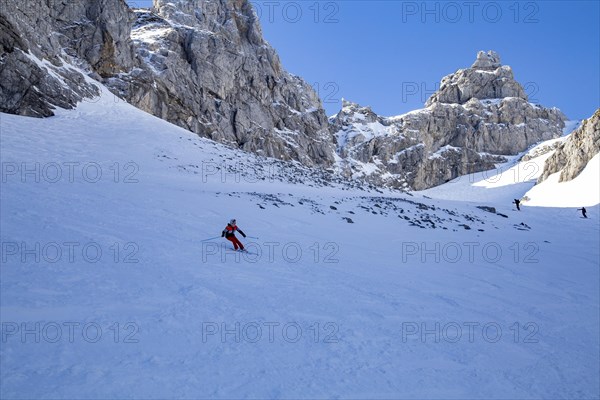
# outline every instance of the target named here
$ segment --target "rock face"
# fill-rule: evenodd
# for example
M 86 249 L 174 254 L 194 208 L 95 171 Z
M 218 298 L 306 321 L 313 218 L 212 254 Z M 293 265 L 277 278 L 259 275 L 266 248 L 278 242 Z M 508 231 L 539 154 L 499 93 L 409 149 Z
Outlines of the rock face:
M 296 160 L 308 166 L 330 166 L 333 162 L 333 144 L 326 115 L 314 90 L 302 80 L 284 71 L 276 52 L 264 41 L 257 18 L 248 0 L 155 0 L 153 9 L 132 11 L 123 0 L 54 0 L 46 2 L 24 2 L 17 0 L 3 0 L 0 16 L 0 45 L 2 49 L 0 60 L 0 111 L 40 117 L 51 116 L 55 107 L 70 108 L 84 99 L 98 95 L 99 91 L 80 71 L 103 83 L 118 96 L 152 114 L 204 136 L 254 153 L 285 160 Z
M 57 107 L 70 109 L 85 98 L 90 98 L 99 94 L 98 88 L 87 81 L 84 75 L 68 66 L 68 62 L 75 62 L 66 51 L 76 44 L 88 43 L 74 32 L 70 32 L 69 27 L 83 26 L 102 32 L 107 31 L 100 27 L 101 23 L 98 19 L 92 21 L 84 17 L 74 20 L 70 17 L 93 3 L 98 8 L 103 3 L 116 3 L 112 1 L 90 1 L 73 2 L 68 0 L 48 2 L 24 2 L 17 0 L 4 0 L 0 12 L 0 111 L 27 116 L 44 117 L 53 115 L 53 110 Z M 95 48 L 96 44 L 90 40 L 88 48 Z M 90 18 L 98 17 L 91 12 Z M 85 56 L 93 56 L 89 51 Z
M 526 150 L 532 144 L 560 136 L 564 125 L 565 116 L 558 109 L 549 109 L 529 103 L 521 86 L 514 79 L 510 67 L 500 65 L 499 56 L 493 52 L 480 52 L 473 67 L 461 70 L 444 78 L 440 90 L 429 99 L 425 108 L 392 118 L 380 117 L 368 108 L 344 101 L 342 111 L 331 119 L 336 135 L 339 155 L 344 159 L 338 163 L 338 168 L 347 176 L 362 177 L 377 184 L 420 190 L 438 185 L 462 175 L 494 168 L 495 164 L 506 160 L 502 155 L 515 155 Z
M 442 79 L 440 89 L 428 99 L 425 106 L 430 106 L 436 103 L 464 104 L 473 98 L 478 99 L 498 99 L 510 97 L 514 97 L 526 100 L 528 99 L 521 85 L 515 81 L 511 67 L 501 65 L 499 55 L 492 51 L 487 52 L 479 51 L 477 58 L 471 68 L 463 69 L 459 70 L 455 73 L 447 76 Z
M 559 182 L 569 181 L 578 176 L 592 158 L 600 152 L 600 109 L 598 109 L 592 117 L 582 122 L 581 126 L 571 134 L 567 140 L 558 147 L 554 154 L 547 159 L 544 166 L 544 170 L 537 182 L 540 183 L 547 179 L 550 175 L 560 172 Z
M 82 71 L 97 79 L 130 70 L 138 64 L 129 33 L 135 17 L 123 0 L 61 0 L 24 2 L 19 0 L 4 0 L 0 12 L 0 41 L 3 55 L 0 59 L 0 111 L 16 114 L 40 117 L 52 116 L 54 107 L 72 109 L 79 101 L 99 95 L 99 89 L 83 75 Z
M 99 95 L 99 90 L 89 77 L 104 83 L 115 95 L 152 114 L 206 137 L 256 154 L 328 169 L 332 166 L 344 176 L 364 179 L 370 183 L 408 189 L 423 189 L 438 185 L 461 175 L 493 168 L 506 155 L 516 155 L 537 142 L 560 136 L 565 118 L 560 111 L 530 104 L 520 84 L 515 81 L 510 67 L 501 65 L 499 55 L 493 52 L 480 52 L 472 66 L 443 78 L 441 88 L 426 102 L 426 108 L 393 118 L 380 117 L 370 109 L 347 101 L 336 116 L 328 120 L 316 92 L 301 79 L 285 71 L 275 51 L 264 41 L 258 20 L 249 0 L 154 0 L 153 9 L 130 10 L 124 0 L 56 0 L 25 2 L 18 0 L 3 0 L 0 18 L 0 111 L 38 117 L 51 116 L 55 107 L 72 108 L 80 101 Z
M 259 154 L 285 160 L 296 160 L 306 165 L 331 165 L 333 161 L 333 148 L 326 115 L 314 90 L 301 79 L 286 72 L 274 50 L 264 41 L 258 19 L 249 1 L 243 0 L 210 2 L 205 0 L 185 1 L 155 0 L 153 10 L 136 10 L 137 17 L 132 36 L 142 69 L 126 76 L 122 74 L 108 83 L 133 104 L 146 111 L 208 138 Z

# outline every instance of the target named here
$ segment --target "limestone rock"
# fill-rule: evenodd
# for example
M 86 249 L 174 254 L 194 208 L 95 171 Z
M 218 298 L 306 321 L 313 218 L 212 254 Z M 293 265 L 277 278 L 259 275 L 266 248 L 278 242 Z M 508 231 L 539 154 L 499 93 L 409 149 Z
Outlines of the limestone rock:
M 0 41 L 2 48 L 0 59 L 0 111 L 40 117 L 51 116 L 55 107 L 71 108 L 84 99 L 99 95 L 99 90 L 80 71 L 103 83 L 117 96 L 150 113 L 208 138 L 255 153 L 284 160 L 295 160 L 309 166 L 330 166 L 333 162 L 333 142 L 325 112 L 315 91 L 301 79 L 285 71 L 275 51 L 263 38 L 257 17 L 249 0 L 155 0 L 153 10 L 130 10 L 124 0 L 59 0 L 28 2 L 17 0 L 4 0 L 0 12 Z
M 509 97 L 514 97 L 527 100 L 527 97 L 522 86 L 515 80 L 511 67 L 501 65 L 499 55 L 492 51 L 486 52 L 480 51 L 477 56 L 477 60 L 474 63 L 471 68 L 461 69 L 454 73 L 447 76 L 442 79 L 440 89 L 427 100 L 426 106 L 430 106 L 436 103 L 463 104 L 467 103 L 470 99 L 501 99 Z
M 126 75 L 120 74 L 107 82 L 115 92 L 143 110 L 208 138 L 251 152 L 283 160 L 295 160 L 309 166 L 330 166 L 333 162 L 334 149 L 326 114 L 315 91 L 301 79 L 285 71 L 275 50 L 264 41 L 258 19 L 249 1 L 243 0 L 212 2 L 203 0 L 185 1 L 155 0 L 153 10 L 136 10 L 136 22 L 131 33 L 142 68 Z
M 393 118 L 379 116 L 369 108 L 345 100 L 341 112 L 329 121 L 315 91 L 300 78 L 285 71 L 276 52 L 263 38 L 260 24 L 249 0 L 154 0 L 153 9 L 130 10 L 124 0 L 56 0 L 24 3 L 19 0 L 4 0 L 0 18 L 0 111 L 40 117 L 52 115 L 55 107 L 71 108 L 81 101 L 99 94 L 98 88 L 81 71 L 102 82 L 116 95 L 150 113 L 205 137 L 254 153 L 282 160 L 297 161 L 307 166 L 329 169 L 333 165 L 343 176 L 367 180 L 371 183 L 409 189 L 426 189 L 465 174 L 491 169 L 507 155 L 516 155 L 535 143 L 560 136 L 565 118 L 559 110 L 546 108 L 529 103 L 521 85 L 515 81 L 510 67 L 501 65 L 499 55 L 493 52 L 480 52 L 472 66 L 443 78 L 441 88 L 426 102 L 426 108 Z M 555 167 L 565 166 L 567 179 L 582 167 L 576 162 L 566 163 L 557 151 Z M 585 154 L 590 154 L 596 144 L 582 139 Z M 565 146 L 563 157 L 571 157 L 575 150 Z M 597 133 L 597 122 L 587 129 Z
M 495 51 L 489 51 L 487 52 L 481 51 L 477 53 L 477 58 L 471 67 L 472 69 L 481 70 L 495 70 L 501 66 L 500 57 Z
M 560 172 L 559 182 L 569 181 L 578 176 L 592 158 L 600 152 L 600 109 L 598 109 L 591 118 L 583 121 L 580 127 L 573 132 L 565 142 L 560 145 L 553 155 L 548 158 L 545 163 L 543 172 L 537 182 L 540 183 L 547 179 L 550 175 Z
M 71 2 L 65 0 L 61 4 L 58 0 L 51 8 L 44 2 L 23 2 L 15 0 L 3 0 L 3 4 L 0 8 L 0 111 L 20 115 L 36 117 L 45 117 L 54 115 L 53 110 L 57 107 L 70 109 L 85 98 L 90 98 L 99 95 L 98 89 L 87 81 L 84 75 L 66 66 L 62 52 L 63 47 L 59 39 L 65 37 L 56 34 L 58 28 L 49 22 L 54 14 Z M 59 7 L 58 11 L 54 6 Z
M 521 86 L 513 79 L 510 67 L 501 66 L 499 57 L 495 52 L 481 53 L 471 69 L 461 70 L 443 80 L 440 90 L 430 98 L 426 108 L 391 118 L 378 116 L 370 108 L 346 101 L 341 111 L 330 120 L 336 135 L 338 155 L 342 158 L 336 167 L 346 176 L 365 179 L 376 184 L 419 190 L 439 185 L 462 175 L 492 169 L 498 163 L 506 161 L 504 156 L 520 154 L 533 144 L 561 136 L 566 117 L 557 109 L 549 109 L 529 103 L 524 95 L 520 95 Z

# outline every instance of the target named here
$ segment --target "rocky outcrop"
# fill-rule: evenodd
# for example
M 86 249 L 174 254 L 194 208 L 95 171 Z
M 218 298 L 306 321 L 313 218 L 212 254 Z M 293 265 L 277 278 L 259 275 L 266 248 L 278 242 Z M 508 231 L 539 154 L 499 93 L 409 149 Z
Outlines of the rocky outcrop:
M 505 161 L 504 155 L 515 155 L 526 150 L 532 144 L 560 136 L 564 125 L 565 116 L 558 109 L 548 109 L 528 102 L 519 84 L 514 79 L 510 67 L 502 66 L 498 55 L 493 52 L 480 52 L 472 68 L 459 71 L 444 78 L 440 90 L 428 100 L 426 108 L 393 118 L 380 117 L 369 108 L 348 102 L 344 102 L 342 111 L 332 118 L 331 122 L 337 134 L 338 154 L 345 159 L 338 163 L 338 169 L 347 176 L 362 177 L 375 183 L 418 190 L 438 185 L 462 175 L 494 168 L 495 164 Z
M 284 160 L 296 160 L 306 165 L 331 166 L 334 153 L 326 115 L 314 90 L 301 79 L 286 72 L 273 48 L 264 41 L 258 20 L 249 1 L 243 0 L 213 2 L 155 0 L 153 10 L 136 10 L 137 19 L 131 34 L 143 68 L 128 75 L 121 74 L 107 83 L 133 104 L 146 111 L 208 138 L 255 153 Z
M 583 121 L 580 127 L 571 134 L 546 161 L 544 166 L 544 170 L 537 183 L 541 183 L 551 175 L 560 172 L 559 182 L 569 181 L 578 176 L 592 158 L 600 152 L 600 109 L 598 109 L 591 118 Z
M 98 88 L 87 81 L 82 73 L 68 67 L 65 60 L 69 56 L 63 53 L 64 41 L 68 40 L 67 36 L 57 34 L 57 27 L 48 22 L 58 17 L 62 9 L 74 8 L 74 3 L 66 0 L 62 3 L 58 1 L 51 7 L 44 2 L 23 2 L 16 0 L 4 0 L 0 12 L 0 111 L 20 115 L 36 117 L 45 117 L 54 115 L 53 110 L 57 107 L 70 109 L 85 98 L 90 98 L 99 94 Z M 68 20 L 62 22 L 67 26 Z
M 515 81 L 510 67 L 501 65 L 500 58 L 495 52 L 480 52 L 472 66 L 445 77 L 439 90 L 426 102 L 426 108 L 393 118 L 381 117 L 368 108 L 344 101 L 342 111 L 329 121 L 314 90 L 300 78 L 286 72 L 273 48 L 264 41 L 260 25 L 249 0 L 154 0 L 153 9 L 130 10 L 124 0 L 58 0 L 23 3 L 17 0 L 4 0 L 0 13 L 0 111 L 40 117 L 51 116 L 55 107 L 72 108 L 82 100 L 100 94 L 90 77 L 102 82 L 119 97 L 152 114 L 206 137 L 256 154 L 328 169 L 332 166 L 346 177 L 363 178 L 371 183 L 409 189 L 423 189 L 438 185 L 461 175 L 491 169 L 507 155 L 516 155 L 537 142 L 560 136 L 565 117 L 556 109 L 549 109 L 529 103 L 521 85 Z
M 519 159 L 519 161 L 526 162 L 541 156 L 549 153 L 554 152 L 561 146 L 563 142 L 562 138 L 560 138 L 555 140 L 551 140 L 543 143 L 529 151 Z
M 521 85 L 515 81 L 511 67 L 501 65 L 499 55 L 492 51 L 487 52 L 479 51 L 477 58 L 471 68 L 461 69 L 454 73 L 443 78 L 441 82 L 440 89 L 430 97 L 426 103 L 426 107 L 437 103 L 464 104 L 472 99 L 497 99 L 511 97 L 527 100 L 527 97 Z
M 444 135 L 458 129 L 467 129 L 457 126 L 459 113 L 443 106 L 438 106 L 413 112 L 397 117 L 387 118 L 373 115 L 369 118 L 370 109 L 346 101 L 341 112 L 332 119 L 332 124 L 338 128 L 337 133 L 339 154 L 344 159 L 337 164 L 343 174 L 349 177 L 365 179 L 375 184 L 407 189 L 419 190 L 439 185 L 461 175 L 494 168 L 495 164 L 506 161 L 502 156 L 487 153 L 465 146 L 464 140 L 448 138 Z
M 97 96 L 100 92 L 80 71 L 103 83 L 118 96 L 150 113 L 208 138 L 255 153 L 284 160 L 296 160 L 308 166 L 330 166 L 333 161 L 333 145 L 326 115 L 314 90 L 301 79 L 286 72 L 274 50 L 264 41 L 258 20 L 248 0 L 155 0 L 153 9 L 132 11 L 123 0 L 54 0 L 50 2 L 21 2 L 17 0 L 3 0 L 0 16 L 0 42 L 3 51 L 0 57 L 0 111 L 40 117 L 51 116 L 55 107 L 71 108 L 87 97 Z

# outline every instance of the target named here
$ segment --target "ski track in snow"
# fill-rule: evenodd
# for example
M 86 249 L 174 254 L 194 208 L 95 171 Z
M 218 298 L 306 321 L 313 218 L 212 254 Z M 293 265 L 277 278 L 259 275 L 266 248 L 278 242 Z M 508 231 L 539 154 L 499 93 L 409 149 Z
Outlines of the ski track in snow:
M 521 213 L 511 208 L 511 200 L 522 196 L 534 185 L 526 165 L 514 162 L 506 167 L 512 173 L 491 179 L 463 177 L 440 187 L 411 194 L 363 190 L 333 183 L 326 186 L 306 177 L 272 167 L 263 159 L 223 147 L 139 111 L 106 93 L 101 98 L 44 120 L 0 114 L 3 179 L 0 193 L 2 224 L 1 312 L 2 340 L 0 352 L 1 398 L 555 398 L 597 398 L 599 394 L 599 206 L 590 203 L 588 220 L 581 219 L 576 208 L 523 207 Z M 200 241 L 218 235 L 232 216 L 247 234 L 261 239 L 241 239 L 254 254 L 234 253 L 228 240 Z M 43 254 L 39 262 L 29 253 L 23 262 L 21 245 L 31 250 L 36 245 L 60 244 L 64 252 L 57 262 L 49 262 L 50 254 Z M 8 174 L 6 165 L 31 168 L 37 163 L 47 174 L 36 182 L 33 175 Z M 98 262 L 88 261 L 79 249 L 92 242 L 103 250 Z M 97 324 L 103 331 L 95 344 L 80 334 L 84 324 Z M 48 328 L 37 344 L 35 334 L 21 335 L 21 323 L 33 328 L 36 322 Z M 62 165 L 62 178 L 52 183 L 53 169 L 51 162 Z M 72 261 L 66 252 L 65 242 L 79 243 Z M 52 344 L 54 323 L 62 327 L 62 337 Z M 72 343 L 69 339 L 68 322 L 78 323 Z M 63 163 L 75 163 L 73 183 Z M 103 173 L 97 183 L 88 182 L 98 168 Z M 87 180 L 82 177 L 83 167 L 92 163 Z M 18 254 L 12 254 L 6 243 L 18 246 Z M 476 206 L 496 207 L 497 215 Z M 496 342 L 496 326 L 502 330 Z M 481 329 L 488 323 L 487 337 Z

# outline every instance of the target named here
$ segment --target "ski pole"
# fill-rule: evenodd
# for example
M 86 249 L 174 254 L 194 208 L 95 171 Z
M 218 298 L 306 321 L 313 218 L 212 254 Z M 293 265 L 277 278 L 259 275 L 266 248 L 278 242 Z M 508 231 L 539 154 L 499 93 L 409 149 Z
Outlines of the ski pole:
M 217 236 L 219 237 L 216 237 L 208 239 L 203 240 L 200 242 L 205 242 L 215 240 L 221 238 L 221 236 Z
M 259 240 L 259 237 L 249 236 L 247 236 L 247 238 L 252 239 L 254 239 Z

